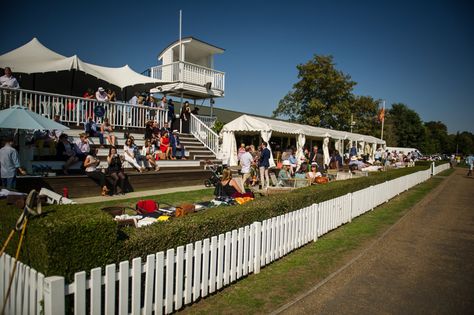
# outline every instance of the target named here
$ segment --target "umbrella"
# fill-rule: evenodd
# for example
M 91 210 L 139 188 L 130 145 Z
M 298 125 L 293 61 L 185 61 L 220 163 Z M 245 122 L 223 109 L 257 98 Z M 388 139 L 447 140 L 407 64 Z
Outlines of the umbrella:
M 65 130 L 69 129 L 69 128 L 48 118 L 31 111 L 27 108 L 19 105 L 15 105 L 7 109 L 0 111 L 0 128 L 20 129 L 35 130 L 37 129 L 42 130 Z

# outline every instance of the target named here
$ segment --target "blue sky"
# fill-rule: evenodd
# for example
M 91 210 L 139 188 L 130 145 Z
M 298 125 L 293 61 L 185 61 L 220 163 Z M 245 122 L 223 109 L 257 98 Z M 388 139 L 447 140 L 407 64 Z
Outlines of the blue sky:
M 333 55 L 338 69 L 350 75 L 358 83 L 354 93 L 384 99 L 387 103 L 402 102 L 419 113 L 423 121 L 442 120 L 451 132 L 466 130 L 474 133 L 474 103 L 472 95 L 474 88 L 474 6 L 468 1 L 287 1 L 282 2 L 252 1 L 179 1 L 80 1 L 10 1 L 2 5 L 3 20 L 0 32 L 0 54 L 9 51 L 36 37 L 48 47 L 66 56 L 77 54 L 83 61 L 108 66 L 121 66 L 127 63 L 138 72 L 157 64 L 157 54 L 170 43 L 178 38 L 178 25 L 179 9 L 183 10 L 183 36 L 193 36 L 226 49 L 225 53 L 215 57 L 215 68 L 226 73 L 226 97 L 216 101 L 216 106 L 251 113 L 269 115 L 296 81 L 296 65 L 307 61 L 315 54 Z

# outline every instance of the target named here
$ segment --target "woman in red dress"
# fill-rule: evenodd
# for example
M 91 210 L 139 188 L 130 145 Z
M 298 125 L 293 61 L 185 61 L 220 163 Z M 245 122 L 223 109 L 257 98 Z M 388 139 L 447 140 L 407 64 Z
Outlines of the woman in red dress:
M 170 157 L 171 152 L 170 141 L 169 137 L 168 132 L 165 131 L 162 135 L 161 139 L 160 140 L 160 148 L 161 152 L 165 153 L 166 159 L 169 159 Z

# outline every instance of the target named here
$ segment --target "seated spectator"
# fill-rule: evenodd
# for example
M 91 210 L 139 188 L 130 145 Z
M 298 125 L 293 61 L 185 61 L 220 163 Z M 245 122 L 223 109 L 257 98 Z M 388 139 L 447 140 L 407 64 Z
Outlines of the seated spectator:
M 370 166 L 359 160 L 358 160 L 356 156 L 353 156 L 350 158 L 349 167 L 351 171 L 360 170 L 365 167 Z
M 92 149 L 86 157 L 83 164 L 87 176 L 98 182 L 101 188 L 101 195 L 106 196 L 109 191 L 107 185 L 106 178 L 105 174 L 101 171 L 97 169 L 97 168 L 100 163 L 100 161 L 97 156 L 98 149 Z
M 299 170 L 294 174 L 294 178 L 301 179 L 306 179 L 307 176 L 306 176 L 308 169 L 308 164 L 306 163 L 302 163 L 300 166 Z
M 125 161 L 126 161 L 134 167 L 141 173 L 143 172 L 144 168 L 142 167 L 138 164 L 137 160 L 140 160 L 137 146 L 135 145 L 133 137 L 129 137 L 126 141 L 123 147 L 124 153 L 124 157 Z
M 143 149 L 142 156 L 144 156 L 146 161 L 148 161 L 149 164 L 152 165 L 156 172 L 157 171 L 159 170 L 159 166 L 158 166 L 156 161 L 155 160 L 155 149 L 154 145 L 152 145 L 150 140 L 148 138 L 145 142 Z
M 293 186 L 291 182 L 290 181 L 292 177 L 291 166 L 291 162 L 290 164 L 289 160 L 285 160 L 282 162 L 283 166 L 282 169 L 279 171 L 278 176 L 278 185 L 284 187 L 289 187 Z
M 101 148 L 103 148 L 104 142 L 104 137 L 102 133 L 103 132 L 100 132 L 98 127 L 92 116 L 91 115 L 88 119 L 87 123 L 85 125 L 85 133 L 90 137 L 98 137 L 100 142 Z
M 167 131 L 162 131 L 162 135 L 160 139 L 160 148 L 161 152 L 165 154 L 165 158 L 170 160 L 172 149 L 170 145 L 170 140 L 169 135 Z
M 315 183 L 315 179 L 318 177 L 320 177 L 323 175 L 318 171 L 318 167 L 316 162 L 312 162 L 311 165 L 310 171 L 307 173 L 307 177 L 311 182 L 313 184 Z
M 330 161 L 329 165 L 329 169 L 336 169 L 334 170 L 342 169 L 343 167 L 343 163 L 342 158 L 337 150 L 335 150 L 332 155 Z
M 199 108 L 198 107 L 194 107 L 194 109 L 190 112 L 194 115 L 199 115 Z
M 232 172 L 231 170 L 227 168 L 223 170 L 222 178 L 220 184 L 221 185 L 223 194 L 226 196 L 234 198 L 245 197 L 253 197 L 253 193 L 246 193 L 246 192 L 241 190 L 241 189 L 237 183 L 232 177 Z
M 178 157 L 179 157 L 183 160 L 186 160 L 185 155 L 185 149 L 181 142 L 180 141 L 179 137 L 178 132 L 177 130 L 174 130 L 172 135 L 170 139 L 170 145 L 172 149 L 172 157 L 170 157 L 174 160 Z M 179 156 L 177 155 L 177 151 L 179 151 Z
M 172 132 L 168 122 L 165 122 L 163 127 L 162 127 L 160 131 L 161 131 L 161 135 L 162 134 L 166 131 L 166 132 L 170 133 Z
M 65 175 L 68 175 L 68 169 L 75 163 L 79 161 L 78 157 L 76 156 L 76 152 L 74 151 L 73 146 L 68 140 L 68 135 L 64 133 L 60 135 L 56 150 L 56 156 L 58 160 L 65 161 L 65 163 L 62 168 Z
M 58 141 L 59 143 L 59 138 L 61 135 L 62 134 L 62 130 L 56 129 L 51 129 L 49 133 L 50 138 L 57 143 Z M 60 116 L 58 115 L 54 115 L 54 119 L 53 120 L 57 123 L 61 123 L 60 120 Z
M 101 126 L 101 132 L 106 138 L 109 144 L 113 146 L 115 145 L 116 138 L 114 134 L 113 133 L 113 126 L 109 123 L 109 119 L 107 118 L 105 118 Z
M 87 156 L 90 152 L 90 146 L 87 134 L 83 133 L 79 134 L 79 139 L 77 139 L 74 143 L 74 147 L 73 145 L 76 155 L 76 156 L 80 161 L 84 161 Z
M 108 96 L 104 88 L 101 87 L 100 86 L 95 94 L 95 98 L 98 100 L 96 101 L 107 102 L 109 101 L 109 100 Z
M 107 158 L 108 166 L 108 173 L 113 180 L 112 187 L 112 194 L 118 194 L 117 189 L 117 184 L 120 183 L 121 192 L 119 193 L 124 194 L 125 192 L 125 182 L 126 178 L 123 169 L 122 164 L 122 160 L 118 154 L 116 149 L 113 145 L 109 150 L 109 153 Z

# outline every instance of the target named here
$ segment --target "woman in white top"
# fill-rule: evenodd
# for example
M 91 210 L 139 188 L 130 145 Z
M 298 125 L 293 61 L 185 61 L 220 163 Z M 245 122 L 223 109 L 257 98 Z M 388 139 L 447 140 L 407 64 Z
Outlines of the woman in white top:
M 123 148 L 124 152 L 124 157 L 127 162 L 137 169 L 140 173 L 144 170 L 137 162 L 136 157 L 135 155 L 137 150 L 133 140 L 132 138 L 128 138 L 125 143 Z
M 317 163 L 313 162 L 312 161 L 310 170 L 306 175 L 309 180 L 310 180 L 312 184 L 315 183 L 315 179 L 318 177 L 322 176 L 322 174 L 321 173 L 317 171 L 318 167 Z
M 104 173 L 97 169 L 97 167 L 100 163 L 100 161 L 97 157 L 97 149 L 92 149 L 85 159 L 84 164 L 86 175 L 91 178 L 95 181 L 98 181 L 100 186 L 102 187 L 101 194 L 102 196 L 106 196 L 109 191 L 109 190 L 106 183 L 106 177 Z
M 109 119 L 108 118 L 104 118 L 104 120 L 102 124 L 101 125 L 101 132 L 106 138 L 110 145 L 114 146 L 115 144 L 116 137 L 115 136 L 113 133 L 113 126 L 109 123 Z
M 148 138 L 145 142 L 143 149 L 142 154 L 148 162 L 151 166 L 152 165 L 156 172 L 157 171 L 159 170 L 159 166 L 157 164 L 155 160 L 155 148 L 154 146 Z

